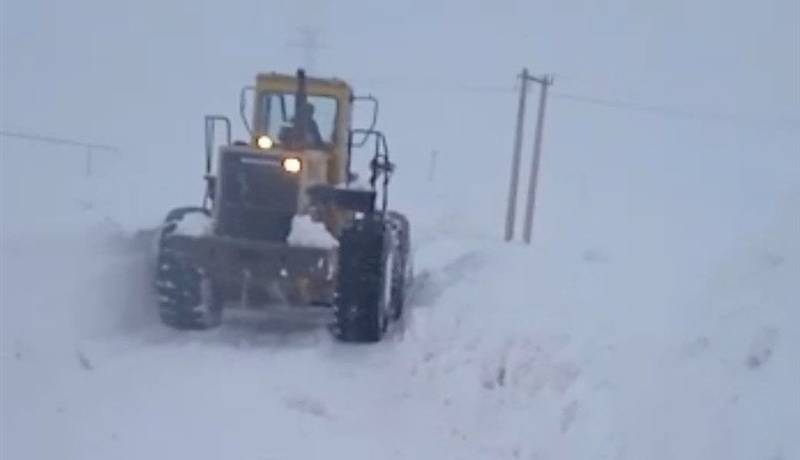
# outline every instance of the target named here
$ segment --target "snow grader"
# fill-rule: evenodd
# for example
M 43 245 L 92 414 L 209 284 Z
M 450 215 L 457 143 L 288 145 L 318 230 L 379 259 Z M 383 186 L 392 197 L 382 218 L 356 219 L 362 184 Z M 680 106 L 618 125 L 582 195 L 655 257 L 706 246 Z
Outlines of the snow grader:
M 241 89 L 239 110 L 250 139 L 231 143 L 231 122 L 226 116 L 212 115 L 205 117 L 205 195 L 200 206 L 176 208 L 168 213 L 159 233 L 155 283 L 161 322 L 176 329 L 205 329 L 221 325 L 223 310 L 234 303 L 249 308 L 269 308 L 273 306 L 332 308 L 332 329 L 340 340 L 355 342 L 380 342 L 390 323 L 402 316 L 406 289 L 411 280 L 410 233 L 408 218 L 388 208 L 388 185 L 395 167 L 390 160 L 386 136 L 376 128 L 379 103 L 373 96 L 356 96 L 346 81 L 307 77 L 302 69 L 293 74 L 266 73 L 257 75 L 255 85 Z M 367 103 L 372 108 L 371 125 L 363 128 L 352 127 L 354 107 Z M 368 171 L 360 176 L 353 168 L 354 152 L 368 150 Z M 224 131 L 224 138 L 217 142 L 216 136 Z M 248 105 L 253 108 L 248 119 Z

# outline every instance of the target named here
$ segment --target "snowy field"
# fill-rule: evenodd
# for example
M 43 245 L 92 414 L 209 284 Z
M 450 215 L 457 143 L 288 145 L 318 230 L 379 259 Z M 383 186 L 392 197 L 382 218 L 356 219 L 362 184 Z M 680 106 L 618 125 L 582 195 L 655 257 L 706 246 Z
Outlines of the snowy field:
M 382 99 L 382 119 L 398 168 L 391 200 L 412 219 L 416 279 L 407 316 L 381 344 L 360 346 L 335 342 L 326 329 L 328 318 L 230 312 L 219 330 L 178 333 L 159 324 L 152 294 L 153 230 L 170 207 L 200 202 L 203 112 L 235 113 L 236 91 L 258 70 L 291 69 L 298 51 L 283 45 L 305 18 L 289 6 L 238 0 L 238 11 L 213 2 L 187 9 L 175 3 L 144 2 L 142 8 L 87 1 L 65 4 L 1 6 L 0 124 L 1 128 L 48 127 L 47 133 L 96 139 L 119 147 L 119 154 L 96 156 L 92 176 L 85 176 L 83 151 L 0 138 L 0 459 L 248 459 L 441 459 L 800 460 L 800 126 L 796 22 L 779 22 L 800 12 L 793 2 L 769 2 L 770 9 L 712 1 L 691 8 L 691 16 L 676 5 L 649 12 L 618 3 L 605 10 L 570 2 L 548 4 L 531 33 L 520 4 L 509 1 L 488 9 L 436 1 L 412 18 L 400 7 L 354 6 L 328 8 L 319 23 L 335 41 L 320 57 L 325 73 L 350 77 Z M 769 114 L 770 120 L 677 116 L 587 105 L 555 95 L 549 108 L 534 244 L 502 243 L 501 236 L 515 102 L 511 76 L 529 61 L 532 49 L 540 64 L 569 73 L 553 88 L 660 101 L 683 107 Z M 360 53 L 341 53 L 366 39 L 393 51 L 391 63 L 364 68 Z M 730 54 L 716 52 L 746 25 L 766 32 Z M 339 21 L 367 12 L 378 18 L 349 35 L 335 36 Z M 261 31 L 261 19 L 281 14 L 292 23 Z M 696 70 L 690 83 L 668 72 L 678 64 Z M 505 83 L 509 91 L 477 90 L 471 83 Z M 248 25 L 232 35 L 217 36 L 222 23 Z M 764 77 L 770 82 L 759 93 L 737 92 Z M 59 85 L 44 85 L 46 70 L 64 72 Z M 48 28 L 49 40 L 36 40 L 30 21 Z M 469 49 L 485 51 L 486 64 L 476 69 Z M 34 88 L 48 109 L 30 109 Z M 440 150 L 435 175 L 430 170 L 430 150 Z M 452 73 L 474 72 L 452 87 Z M 707 19 L 727 7 L 727 22 Z M 259 39 L 281 46 L 248 48 Z M 439 25 L 447 23 L 452 35 L 440 37 Z M 510 51 L 517 38 L 532 46 Z M 547 45 L 569 37 L 558 51 Z M 631 69 L 618 76 L 608 68 Z M 90 46 L 101 35 L 105 46 Z
M 637 239 L 622 231 L 616 239 L 598 238 L 591 247 L 559 238 L 531 248 L 502 244 L 486 228 L 470 227 L 459 196 L 442 185 L 427 202 L 409 189 L 395 192 L 418 206 L 410 211 L 417 229 L 415 257 L 418 275 L 407 320 L 383 343 L 372 346 L 341 345 L 330 338 L 323 318 L 304 319 L 233 313 L 218 331 L 179 333 L 158 325 L 150 292 L 151 234 L 125 231 L 72 203 L 62 194 L 65 211 L 74 205 L 72 224 L 36 222 L 42 233 L 3 232 L 2 250 L 2 458 L 73 459 L 205 458 L 280 459 L 301 458 L 474 459 L 505 458 L 792 459 L 800 456 L 797 438 L 800 325 L 797 308 L 800 253 L 797 229 L 798 194 L 777 205 L 774 218 L 721 257 L 665 233 L 649 235 L 647 218 L 627 222 Z M 15 221 L 12 191 L 3 188 L 3 222 Z

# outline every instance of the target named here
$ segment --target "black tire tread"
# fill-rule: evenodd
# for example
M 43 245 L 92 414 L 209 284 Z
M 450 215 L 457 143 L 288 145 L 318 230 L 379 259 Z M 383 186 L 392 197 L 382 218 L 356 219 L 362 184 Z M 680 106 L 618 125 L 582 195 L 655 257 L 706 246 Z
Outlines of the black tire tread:
M 168 236 L 175 231 L 177 224 L 185 215 L 193 213 L 208 213 L 204 208 L 186 207 L 173 210 L 167 216 L 159 239 L 159 243 L 155 281 L 155 285 L 158 301 L 159 315 L 162 323 L 173 328 L 183 330 L 187 329 L 198 330 L 218 326 L 220 318 L 219 306 L 216 301 L 212 307 L 216 309 L 210 313 L 197 310 L 203 301 L 202 294 L 202 285 L 204 277 L 200 268 L 192 266 L 170 247 Z
M 340 240 L 338 281 L 336 299 L 336 316 L 339 339 L 349 342 L 375 342 L 380 341 L 386 328 L 386 318 L 382 319 L 384 280 L 384 234 L 382 221 L 365 221 L 343 231 Z

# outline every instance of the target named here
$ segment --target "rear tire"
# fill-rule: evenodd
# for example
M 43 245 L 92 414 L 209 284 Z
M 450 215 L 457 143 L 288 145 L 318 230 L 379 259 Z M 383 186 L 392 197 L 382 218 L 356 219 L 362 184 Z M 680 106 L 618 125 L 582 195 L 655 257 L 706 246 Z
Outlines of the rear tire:
M 212 328 L 221 325 L 222 315 L 222 301 L 212 279 L 206 275 L 201 267 L 195 266 L 170 245 L 169 237 L 175 230 L 179 222 L 188 214 L 201 213 L 208 215 L 207 211 L 201 208 L 178 208 L 168 214 L 160 236 L 156 271 L 155 284 L 158 297 L 159 313 L 162 323 L 176 329 L 191 329 L 198 330 Z
M 388 250 L 391 246 L 386 243 L 390 233 L 385 231 L 382 219 L 375 217 L 368 217 L 355 222 L 353 226 L 343 231 L 339 241 L 339 265 L 337 289 L 335 302 L 338 339 L 348 342 L 379 342 L 388 328 L 391 291 L 391 275 L 386 266 L 390 260 Z

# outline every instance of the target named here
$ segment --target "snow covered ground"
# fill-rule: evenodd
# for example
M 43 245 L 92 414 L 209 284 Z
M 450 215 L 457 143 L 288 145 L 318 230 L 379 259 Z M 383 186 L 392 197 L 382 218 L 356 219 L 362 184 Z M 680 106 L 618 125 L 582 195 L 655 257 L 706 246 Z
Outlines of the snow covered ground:
M 93 175 L 86 177 L 83 151 L 0 138 L 0 459 L 449 459 L 792 460 L 800 458 L 800 146 L 798 114 L 797 2 L 668 2 L 659 5 L 547 1 L 547 7 L 499 0 L 490 7 L 473 2 L 425 1 L 410 10 L 406 3 L 342 2 L 320 14 L 330 42 L 317 61 L 325 73 L 353 77 L 358 87 L 382 98 L 382 118 L 398 168 L 391 200 L 412 218 L 417 279 L 408 316 L 382 344 L 363 346 L 341 344 L 329 337 L 324 319 L 230 313 L 219 330 L 179 333 L 159 325 L 151 292 L 152 230 L 169 207 L 199 203 L 202 181 L 202 113 L 235 112 L 235 94 L 258 70 L 290 70 L 298 62 L 285 44 L 297 25 L 315 21 L 295 2 L 138 2 L 128 4 L 83 0 L 75 2 L 11 2 L 0 4 L 0 128 L 39 127 L 51 134 L 100 140 L 120 147 L 118 155 L 96 154 Z M 524 64 L 560 72 L 549 109 L 533 247 L 500 242 L 515 103 L 511 77 Z M 731 112 L 755 117 L 691 116 L 581 103 L 564 92 L 668 103 L 700 113 Z M 365 66 L 364 51 L 393 58 Z M 431 173 L 430 150 L 439 150 L 436 174 Z M 363 26 L 335 35 L 350 20 Z
M 429 184 L 427 202 L 418 189 L 401 189 L 402 200 L 418 204 L 410 213 L 416 226 L 416 265 L 418 276 L 407 320 L 384 343 L 365 347 L 336 343 L 324 328 L 325 318 L 270 317 L 233 312 L 220 329 L 206 332 L 175 332 L 158 324 L 150 291 L 151 235 L 122 230 L 92 212 L 74 213 L 72 223 L 30 236 L 8 229 L 2 237 L 2 458 L 48 459 L 229 458 L 265 459 L 316 458 L 449 458 L 792 459 L 800 456 L 797 438 L 800 325 L 797 308 L 800 249 L 797 228 L 798 195 L 787 195 L 771 221 L 720 258 L 697 256 L 696 247 L 667 238 L 654 247 L 651 237 L 603 239 L 600 246 L 587 247 L 559 238 L 531 247 L 503 244 L 485 227 L 465 223 L 462 199 L 444 184 Z M 3 190 L 3 222 L 17 221 L 21 212 L 8 188 Z

